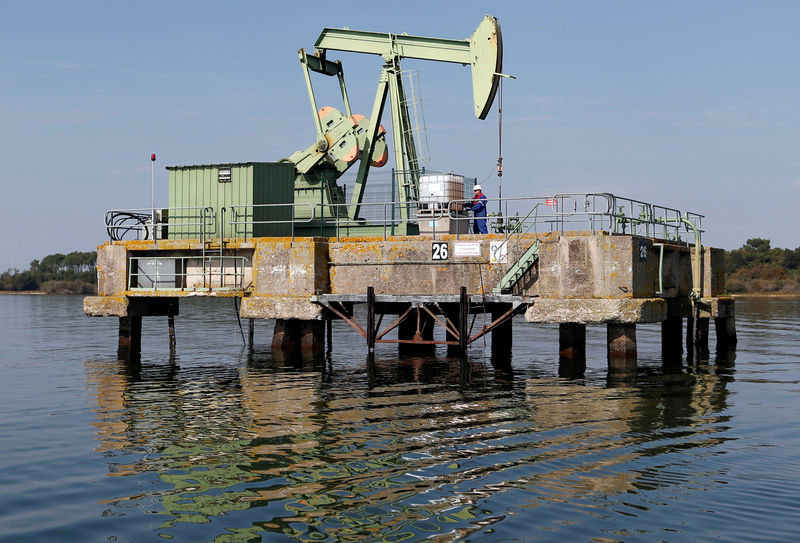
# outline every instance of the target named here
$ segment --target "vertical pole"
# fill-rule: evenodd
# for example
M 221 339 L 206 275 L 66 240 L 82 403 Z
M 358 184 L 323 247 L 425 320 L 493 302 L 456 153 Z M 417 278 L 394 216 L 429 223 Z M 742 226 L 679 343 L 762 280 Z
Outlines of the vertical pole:
M 254 342 L 254 319 L 250 317 L 248 324 L 248 343 L 249 349 L 253 350 Z
M 152 226 L 152 239 L 155 240 L 156 239 L 155 230 L 156 217 L 155 210 L 155 180 L 154 167 L 156 158 L 156 154 L 154 152 L 151 156 L 151 190 Z
M 462 355 L 466 354 L 469 343 L 468 331 L 469 303 L 469 298 L 467 294 L 467 288 L 463 285 L 460 290 L 459 322 L 459 345 Z
M 169 347 L 171 356 L 174 356 L 176 348 L 176 342 L 174 322 L 174 316 L 171 312 L 168 315 Z
M 329 353 L 332 349 L 332 319 L 329 314 L 325 320 L 326 326 L 326 340 L 327 350 Z
M 374 353 L 375 339 L 376 335 L 375 330 L 375 302 L 374 287 L 370 285 L 367 289 L 367 331 L 366 329 L 368 352 L 370 353 Z

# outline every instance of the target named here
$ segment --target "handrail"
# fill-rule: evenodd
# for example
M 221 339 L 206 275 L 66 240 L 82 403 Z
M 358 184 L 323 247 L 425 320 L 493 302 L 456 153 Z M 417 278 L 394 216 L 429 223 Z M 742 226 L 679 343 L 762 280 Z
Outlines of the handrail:
M 108 210 L 105 217 L 106 227 L 112 241 L 133 233 L 140 239 L 154 233 L 156 238 L 163 234 L 161 227 L 167 226 L 169 238 L 176 232 L 184 237 L 195 232 L 203 237 L 220 229 L 219 237 L 232 236 L 247 239 L 253 235 L 253 226 L 289 224 L 293 239 L 297 225 L 319 225 L 321 234 L 324 228 L 334 229 L 337 238 L 341 237 L 343 230 L 368 224 L 377 227 L 383 226 L 384 239 L 394 234 L 395 228 L 405 223 L 415 224 L 420 220 L 435 220 L 446 217 L 453 221 L 472 221 L 474 217 L 459 212 L 470 200 L 465 198 L 442 202 L 441 206 L 428 206 L 426 202 L 392 201 L 362 202 L 362 217 L 352 218 L 346 214 L 349 204 L 316 203 L 240 204 L 217 210 L 211 207 L 180 207 L 163 210 L 159 221 L 154 225 L 150 222 L 151 209 Z M 558 193 L 553 196 L 544 196 L 486 199 L 487 206 L 494 208 L 490 203 L 498 201 L 505 212 L 485 217 L 494 232 L 509 234 L 532 231 L 548 231 L 589 230 L 593 232 L 622 233 L 647 236 L 691 245 L 693 234 L 696 240 L 703 232 L 702 215 L 603 192 Z M 408 210 L 408 220 L 395 211 L 401 207 Z M 264 220 L 254 220 L 258 209 L 264 210 Z M 289 208 L 289 213 L 275 214 L 271 210 L 285 210 Z M 222 213 L 221 224 L 217 225 L 217 213 Z
M 227 224 L 231 226 L 236 230 L 235 226 L 244 226 L 242 236 L 245 241 L 248 237 L 248 226 L 271 224 L 291 224 L 292 238 L 294 238 L 294 226 L 298 223 L 309 223 L 316 220 L 316 208 L 319 204 L 314 205 L 306 202 L 300 202 L 298 203 L 247 204 L 234 205 L 230 206 L 231 218 Z M 256 209 L 284 208 L 289 206 L 291 213 L 291 219 L 256 220 L 253 218 L 249 220 L 246 210 L 243 216 L 243 220 L 238 220 L 241 215 L 241 209 L 252 209 L 254 217 Z M 309 218 L 298 219 L 296 211 L 300 207 L 307 208 L 309 213 Z

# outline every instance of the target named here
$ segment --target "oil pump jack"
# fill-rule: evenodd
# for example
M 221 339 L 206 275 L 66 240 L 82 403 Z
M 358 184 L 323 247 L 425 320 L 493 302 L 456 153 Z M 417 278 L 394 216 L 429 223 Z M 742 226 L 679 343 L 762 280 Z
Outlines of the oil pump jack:
M 471 67 L 475 116 L 485 120 L 494 100 L 502 73 L 502 38 L 498 19 L 487 14 L 468 40 L 456 40 L 342 29 L 324 28 L 316 41 L 313 54 L 300 49 L 298 53 L 306 83 L 316 129 L 316 141 L 306 149 L 293 153 L 287 160 L 296 167 L 295 203 L 330 204 L 331 214 L 357 221 L 359 217 L 370 168 L 383 166 L 388 160 L 389 151 L 386 141 L 386 130 L 380 125 L 388 95 L 390 104 L 393 150 L 399 200 L 404 204 L 415 202 L 419 196 L 419 161 L 404 89 L 400 63 L 405 58 L 462 64 Z M 377 55 L 382 57 L 383 63 L 370 118 L 351 112 L 341 61 L 328 60 L 328 50 Z M 328 106 L 318 109 L 311 78 L 311 72 L 338 78 L 344 111 Z M 337 180 L 357 161 L 359 165 L 349 205 L 345 205 L 345 195 Z M 400 215 L 404 222 L 411 218 L 408 205 L 400 205 Z

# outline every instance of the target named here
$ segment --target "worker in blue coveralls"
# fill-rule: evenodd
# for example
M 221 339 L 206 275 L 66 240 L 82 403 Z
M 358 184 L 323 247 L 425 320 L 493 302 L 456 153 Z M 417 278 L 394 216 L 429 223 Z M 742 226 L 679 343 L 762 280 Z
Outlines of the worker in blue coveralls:
M 486 202 L 487 198 L 482 192 L 480 184 L 473 187 L 474 196 L 470 204 L 474 215 L 473 228 L 473 233 L 478 234 L 488 234 L 485 216 L 487 216 Z

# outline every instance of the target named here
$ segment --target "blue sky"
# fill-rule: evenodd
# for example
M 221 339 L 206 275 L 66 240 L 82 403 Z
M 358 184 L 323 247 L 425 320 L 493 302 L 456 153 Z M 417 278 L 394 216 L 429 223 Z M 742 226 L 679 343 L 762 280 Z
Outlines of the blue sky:
M 487 11 L 501 20 L 505 48 L 504 71 L 518 78 L 504 83 L 504 196 L 517 196 L 588 190 L 603 191 L 706 214 L 707 244 L 733 249 L 750 237 L 767 237 L 778 247 L 800 247 L 800 43 L 798 2 L 405 2 L 275 5 L 265 2 L 47 2 L 35 1 L 0 3 L 0 175 L 4 196 L 0 206 L 0 269 L 21 268 L 49 253 L 88 250 L 105 241 L 104 210 L 150 206 L 150 153 L 157 152 L 157 203 L 166 205 L 166 165 L 277 160 L 311 144 L 315 135 L 296 49 L 310 49 L 323 26 L 463 39 L 469 36 Z M 404 67 L 419 69 L 433 168 L 482 178 L 489 197 L 496 195 L 497 109 L 483 122 L 473 116 L 469 69 L 460 66 L 408 61 Z M 378 58 L 341 54 L 354 109 L 369 114 L 380 67 Z

